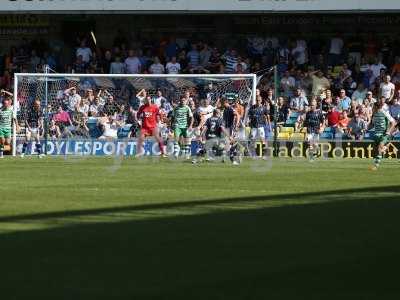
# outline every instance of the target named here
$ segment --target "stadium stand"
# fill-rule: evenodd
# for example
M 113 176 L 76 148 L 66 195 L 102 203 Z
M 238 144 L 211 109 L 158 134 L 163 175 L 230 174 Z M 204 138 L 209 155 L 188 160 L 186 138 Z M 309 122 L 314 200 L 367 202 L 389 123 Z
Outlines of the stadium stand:
M 50 44 L 40 46 L 33 42 L 10 48 L 2 58 L 0 84 L 1 89 L 12 91 L 13 72 L 42 72 L 44 65 L 49 65 L 54 71 L 69 73 L 206 73 L 256 73 L 260 76 L 259 89 L 265 105 L 270 108 L 274 106 L 273 100 L 274 84 L 272 74 L 265 71 L 276 64 L 279 71 L 279 92 L 283 97 L 283 104 L 278 107 L 279 121 L 284 125 L 279 134 L 280 139 L 301 139 L 303 117 L 311 100 L 316 98 L 319 108 L 327 115 L 330 107 L 335 106 L 339 114 L 338 125 L 333 132 L 326 129 L 321 137 L 329 139 L 341 137 L 358 140 L 371 137 L 372 133 L 367 131 L 371 118 L 373 105 L 382 94 L 387 98 L 387 110 L 398 122 L 400 118 L 400 51 L 396 40 L 367 39 L 365 45 L 355 48 L 352 41 L 338 35 L 325 40 L 316 41 L 311 39 L 246 38 L 241 41 L 242 47 L 234 47 L 217 48 L 208 40 L 187 40 L 183 44 L 172 37 L 161 45 L 159 40 L 144 44 L 136 41 L 131 49 L 125 44 L 128 38 L 119 36 L 113 46 L 108 48 L 99 48 L 90 43 L 89 36 L 77 37 L 75 53 L 66 64 L 60 65 L 60 59 L 51 48 Z M 81 100 L 75 107 L 63 107 L 72 116 L 81 111 L 87 132 L 80 135 L 95 138 L 101 136 L 103 130 L 98 123 L 99 116 L 106 117 L 112 114 L 116 119 L 124 121 L 118 123 L 118 137 L 127 137 L 132 123 L 125 122 L 126 116 L 137 109 L 138 100 L 133 98 L 137 91 L 122 91 L 123 87 L 114 91 L 116 109 L 104 110 L 99 106 L 96 112 L 79 110 L 79 106 L 94 106 L 94 98 L 87 97 L 87 89 L 82 87 L 78 90 Z M 204 95 L 192 88 L 190 92 L 193 99 L 192 109 L 197 110 Z M 301 96 L 307 100 L 302 107 L 292 106 L 296 90 L 301 90 Z M 166 114 L 172 106 L 171 99 L 165 99 Z M 270 109 L 270 122 L 274 119 L 274 110 Z M 270 138 L 271 134 L 267 129 L 265 137 Z M 64 136 L 75 132 L 63 132 Z M 210 103 L 217 107 L 218 102 Z M 334 49 L 338 54 L 332 55 Z

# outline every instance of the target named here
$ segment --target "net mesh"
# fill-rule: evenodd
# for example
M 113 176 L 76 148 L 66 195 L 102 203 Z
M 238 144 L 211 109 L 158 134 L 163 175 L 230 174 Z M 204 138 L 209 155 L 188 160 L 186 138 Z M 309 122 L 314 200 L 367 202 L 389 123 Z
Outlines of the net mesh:
M 141 104 L 141 96 L 140 91 L 144 89 L 157 105 L 167 114 L 174 104 L 185 94 L 190 99 L 189 104 L 193 111 L 197 109 L 203 99 L 208 99 L 211 105 L 217 106 L 221 98 L 226 98 L 231 101 L 238 99 L 245 107 L 251 103 L 252 95 L 253 78 L 247 77 L 224 78 L 226 77 L 203 77 L 199 76 L 187 77 L 112 77 L 106 75 L 99 77 L 81 77 L 77 75 L 58 77 L 50 75 L 44 76 L 17 75 L 17 118 L 22 129 L 19 133 L 20 138 L 26 134 L 25 125 L 35 104 L 40 105 L 45 125 L 40 130 L 41 138 L 56 139 L 82 138 L 98 139 L 104 137 L 104 133 L 108 131 L 106 138 L 126 138 L 131 136 L 134 114 Z

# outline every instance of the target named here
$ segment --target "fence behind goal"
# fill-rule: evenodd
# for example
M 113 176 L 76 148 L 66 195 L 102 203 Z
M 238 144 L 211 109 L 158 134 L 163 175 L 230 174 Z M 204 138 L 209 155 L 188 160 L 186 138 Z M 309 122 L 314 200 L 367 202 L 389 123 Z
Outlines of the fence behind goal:
M 119 151 L 117 141 L 124 141 L 124 154 L 134 154 L 135 148 L 135 112 L 142 103 L 146 92 L 151 97 L 153 102 L 159 106 L 165 133 L 167 135 L 169 125 L 167 121 L 168 114 L 181 97 L 185 96 L 194 112 L 207 101 L 214 107 L 223 98 L 233 101 L 238 100 L 245 107 L 255 102 L 256 74 L 220 74 L 216 75 L 206 74 L 153 75 L 147 74 L 136 75 L 96 74 L 22 74 L 15 74 L 14 91 L 14 105 L 16 116 L 22 129 L 17 133 L 14 129 L 13 144 L 13 156 L 19 153 L 27 135 L 27 125 L 31 127 L 33 111 L 39 110 L 43 121 L 38 130 L 41 142 L 49 154 L 113 154 Z M 28 153 L 34 151 L 31 143 Z

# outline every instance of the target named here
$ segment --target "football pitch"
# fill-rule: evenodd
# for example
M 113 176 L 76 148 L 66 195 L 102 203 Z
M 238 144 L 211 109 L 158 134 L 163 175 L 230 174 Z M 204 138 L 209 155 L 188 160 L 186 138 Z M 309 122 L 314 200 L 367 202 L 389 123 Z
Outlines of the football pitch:
M 189 163 L 154 159 L 86 158 L 51 158 L 40 159 L 27 157 L 23 159 L 6 158 L 0 162 L 0 251 L 1 255 L 0 298 L 5 300 L 20 299 L 351 299 L 399 299 L 398 271 L 400 267 L 400 162 L 387 160 L 377 172 L 369 171 L 370 160 L 322 160 L 311 163 L 305 160 L 246 160 L 239 166 L 217 162 L 194 165 Z

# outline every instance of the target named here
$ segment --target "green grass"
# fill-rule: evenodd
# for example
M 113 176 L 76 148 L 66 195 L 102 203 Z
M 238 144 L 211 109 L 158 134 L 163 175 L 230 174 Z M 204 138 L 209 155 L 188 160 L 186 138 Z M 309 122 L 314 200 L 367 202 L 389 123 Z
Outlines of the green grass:
M 367 168 L 371 162 L 366 160 L 340 160 L 318 161 L 312 164 L 304 160 L 246 161 L 239 167 L 218 163 L 195 165 L 170 161 L 99 158 L 81 158 L 11 159 L 0 160 L 0 299 L 258 299 L 398 299 L 400 295 L 397 272 L 400 268 L 400 199 L 400 164 L 396 161 L 385 161 L 380 171 L 372 172 Z

